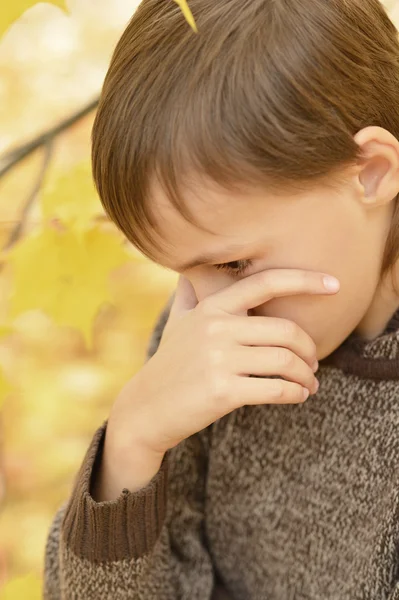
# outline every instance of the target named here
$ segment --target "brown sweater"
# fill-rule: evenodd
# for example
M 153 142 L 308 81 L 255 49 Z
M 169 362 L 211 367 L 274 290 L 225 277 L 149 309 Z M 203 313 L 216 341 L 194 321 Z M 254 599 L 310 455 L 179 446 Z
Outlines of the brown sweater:
M 319 392 L 300 405 L 272 405 L 242 406 L 167 452 L 160 469 L 148 486 L 134 493 L 124 488 L 117 500 L 97 503 L 90 495 L 90 486 L 100 462 L 107 420 L 97 429 L 75 479 L 70 498 L 59 507 L 48 534 L 45 556 L 45 600 L 208 600 L 218 598 L 247 600 L 399 600 L 399 309 L 382 334 L 368 343 L 352 333 L 336 351 L 319 363 Z M 155 354 L 169 311 L 170 299 L 159 317 L 150 340 L 147 357 Z

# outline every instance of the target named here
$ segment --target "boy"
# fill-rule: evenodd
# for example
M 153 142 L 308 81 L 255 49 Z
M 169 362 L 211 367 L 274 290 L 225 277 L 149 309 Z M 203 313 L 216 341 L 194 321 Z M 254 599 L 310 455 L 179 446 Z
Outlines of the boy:
M 93 174 L 104 208 L 129 240 L 153 260 L 182 274 L 176 291 L 161 314 L 150 341 L 146 365 L 124 386 L 104 424 L 96 430 L 68 500 L 57 512 L 46 547 L 45 597 L 86 599 L 126 598 L 202 600 L 225 596 L 237 600 L 331 600 L 380 599 L 399 600 L 399 496 L 398 463 L 399 296 L 394 279 L 398 268 L 399 228 L 399 44 L 396 30 L 378 0 L 192 0 L 190 4 L 199 32 L 194 34 L 173 1 L 143 0 L 115 48 L 93 129 Z

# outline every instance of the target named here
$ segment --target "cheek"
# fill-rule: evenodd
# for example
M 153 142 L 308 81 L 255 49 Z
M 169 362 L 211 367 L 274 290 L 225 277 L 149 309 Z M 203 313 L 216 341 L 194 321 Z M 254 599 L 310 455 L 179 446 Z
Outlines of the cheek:
M 340 291 L 334 295 L 316 295 L 306 294 L 276 298 L 260 306 L 254 311 L 256 315 L 273 317 L 286 319 L 294 322 L 309 335 L 317 346 L 317 355 L 319 360 L 331 353 L 345 340 L 356 327 L 366 312 L 372 299 L 375 287 L 370 283 L 370 278 L 366 276 L 362 286 L 353 285 L 353 280 L 347 279 L 336 273 L 341 282 Z
M 335 276 L 340 280 L 341 286 L 340 291 L 334 295 L 305 294 L 275 298 L 259 306 L 254 307 L 253 314 L 259 316 L 267 316 L 287 319 L 295 322 L 309 335 L 323 352 L 332 352 L 353 331 L 363 317 L 372 300 L 378 280 L 379 256 L 370 251 L 370 244 L 365 244 L 361 236 L 352 231 L 352 235 L 348 235 L 348 231 L 342 229 L 338 232 L 333 231 L 322 236 L 319 230 L 300 243 L 295 244 L 296 251 L 283 244 L 283 252 L 272 257 L 272 265 L 269 258 L 258 270 L 267 270 L 273 268 L 296 268 L 324 272 Z M 228 274 L 208 269 L 189 278 L 199 301 L 233 284 L 238 279 Z
M 316 354 L 319 361 L 323 358 L 339 345 L 339 339 L 342 335 L 341 327 L 337 330 L 338 315 L 341 313 L 339 296 L 331 297 L 304 295 L 298 295 L 296 296 L 291 296 L 276 298 L 257 308 L 256 315 L 286 319 L 295 323 L 311 338 L 316 345 L 317 350 Z
M 339 227 L 331 218 L 331 229 L 320 227 L 309 227 L 304 238 L 300 238 L 298 232 L 292 232 L 291 244 L 279 245 L 279 254 L 273 257 L 273 268 L 285 268 L 302 269 L 325 273 L 335 276 L 339 279 L 341 285 L 339 293 L 333 295 L 307 294 L 286 296 L 273 299 L 254 310 L 255 314 L 288 319 L 298 324 L 314 341 L 317 345 L 326 344 L 338 346 L 356 327 L 371 303 L 378 281 L 380 258 L 368 233 L 346 222 Z
M 200 301 L 213 294 L 233 284 L 236 279 L 222 272 L 217 272 L 214 274 L 213 272 L 209 272 L 205 275 L 199 275 L 189 278 L 193 286 L 198 299 Z
M 289 296 L 275 298 L 264 304 L 256 308 L 254 312 L 256 315 L 290 320 L 294 322 L 312 337 L 316 341 L 314 336 L 320 332 L 324 324 L 331 316 L 335 311 L 336 298 L 302 294 L 301 295 Z

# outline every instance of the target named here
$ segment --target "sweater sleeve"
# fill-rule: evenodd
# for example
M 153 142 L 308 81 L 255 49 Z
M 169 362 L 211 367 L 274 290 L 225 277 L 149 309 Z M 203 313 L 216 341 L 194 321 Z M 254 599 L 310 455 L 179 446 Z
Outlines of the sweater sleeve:
M 73 484 L 71 495 L 59 508 L 51 524 L 46 543 L 44 566 L 44 600 L 123 600 L 127 599 L 148 600 L 211 600 L 215 582 L 212 562 L 207 548 L 204 524 L 204 502 L 211 426 L 188 438 L 166 453 L 159 469 L 147 486 L 135 492 L 123 489 L 118 498 L 112 501 L 96 502 L 89 492 L 100 463 L 107 424 L 107 419 L 95 432 Z M 156 352 L 169 314 L 172 296 L 156 322 L 147 351 L 147 360 Z

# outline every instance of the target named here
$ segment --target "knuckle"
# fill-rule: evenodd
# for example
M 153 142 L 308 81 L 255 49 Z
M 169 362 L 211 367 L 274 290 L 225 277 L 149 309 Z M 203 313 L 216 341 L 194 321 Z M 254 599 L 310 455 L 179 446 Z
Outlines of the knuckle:
M 288 320 L 283 320 L 282 326 L 283 330 L 284 336 L 288 338 L 293 338 L 298 336 L 298 332 L 299 330 L 298 326 L 295 322 Z
M 292 352 L 287 349 L 283 348 L 279 348 L 277 352 L 277 360 L 279 364 L 280 365 L 284 367 L 289 367 L 293 365 L 294 361 L 294 356 Z
M 264 270 L 259 273 L 259 278 L 258 283 L 262 291 L 270 289 L 271 281 L 270 277 L 270 273 L 266 270 Z
M 221 319 L 220 319 L 213 318 L 208 320 L 205 326 L 204 331 L 207 337 L 213 338 L 219 336 L 224 330 L 224 324 Z
M 256 273 L 253 280 L 251 285 L 255 286 L 253 291 L 262 296 L 269 296 L 271 292 L 271 282 L 272 280 L 269 275 L 268 271 L 263 270 Z
M 276 400 L 281 400 L 281 399 L 284 395 L 284 388 L 283 381 L 281 380 L 272 380 L 273 382 L 271 388 L 272 393 L 274 398 L 278 399 Z
M 315 342 L 311 339 L 310 348 L 311 346 L 311 354 L 316 357 L 317 353 L 317 346 Z
M 219 375 L 220 376 L 213 376 L 211 380 L 210 386 L 211 392 L 211 396 L 214 402 L 216 402 L 219 406 L 221 402 L 225 403 L 228 398 L 229 394 L 229 388 L 228 383 L 226 378 Z
M 223 363 L 224 359 L 224 355 L 225 353 L 219 348 L 210 348 L 208 351 L 208 359 L 209 367 L 212 369 L 218 369 Z
M 212 308 L 212 303 L 209 297 L 206 297 L 198 303 L 194 309 L 195 310 L 199 313 L 205 316 L 211 315 L 213 311 Z

